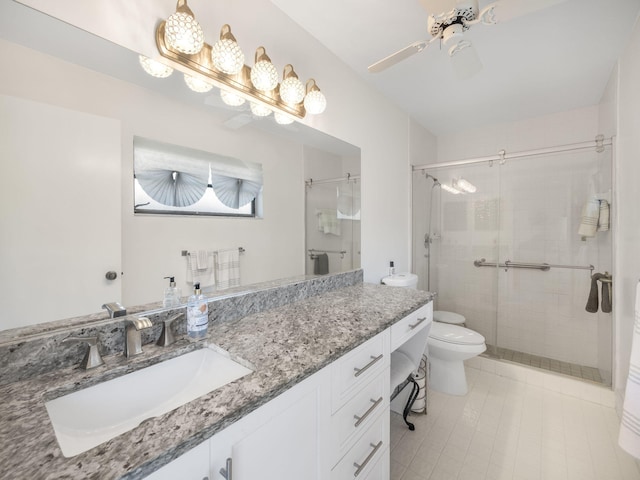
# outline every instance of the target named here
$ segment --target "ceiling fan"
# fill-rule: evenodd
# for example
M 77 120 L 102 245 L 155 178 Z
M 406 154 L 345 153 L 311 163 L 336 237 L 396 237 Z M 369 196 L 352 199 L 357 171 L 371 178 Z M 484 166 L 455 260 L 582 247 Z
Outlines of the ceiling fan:
M 561 3 L 567 0 L 498 0 L 489 4 L 480 10 L 478 4 L 478 0 L 419 0 L 423 7 L 429 12 L 443 12 L 441 13 L 429 13 L 427 24 L 427 31 L 432 35 L 430 39 L 415 42 L 369 66 L 368 71 L 372 73 L 378 73 L 423 50 L 433 43 L 440 41 L 451 59 L 453 67 L 457 77 L 462 79 L 471 77 L 483 67 L 472 43 L 464 37 L 464 33 L 475 24 L 491 25 L 504 22 Z

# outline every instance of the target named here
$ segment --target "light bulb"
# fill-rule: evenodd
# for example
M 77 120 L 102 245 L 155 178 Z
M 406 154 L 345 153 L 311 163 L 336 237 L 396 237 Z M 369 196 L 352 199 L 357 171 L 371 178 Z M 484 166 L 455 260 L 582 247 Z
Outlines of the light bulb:
M 147 57 L 143 55 L 139 55 L 139 61 L 141 65 L 145 72 L 152 76 L 159 78 L 165 78 L 171 75 L 174 69 L 166 65 L 153 59 Z
M 326 99 L 325 97 L 315 83 L 314 79 L 310 79 L 307 83 L 306 87 L 307 93 L 304 99 L 304 106 L 306 111 L 311 114 L 318 114 L 323 113 L 326 107 Z
M 270 108 L 258 103 L 250 102 L 250 108 L 253 115 L 260 117 L 265 117 L 270 115 L 272 111 Z
M 213 63 L 216 68 L 224 73 L 233 75 L 241 71 L 244 65 L 245 57 L 230 29 L 229 25 L 225 25 L 221 28 L 220 40 L 213 45 L 211 54 Z
M 250 77 L 252 83 L 256 89 L 264 92 L 268 92 L 274 89 L 278 83 L 278 74 L 276 69 L 267 55 L 263 47 L 259 47 L 256 51 L 255 59 L 255 63 L 251 71 Z
M 294 122 L 294 119 L 288 115 L 281 113 L 276 111 L 275 113 L 274 111 L 274 118 L 277 123 L 282 125 L 286 125 L 290 124 Z
M 198 77 L 195 77 L 184 73 L 184 80 L 188 87 L 195 92 L 200 93 L 204 93 L 209 91 L 213 88 L 213 84 L 206 81 Z
M 241 106 L 246 102 L 245 98 L 230 91 L 225 89 L 220 89 L 220 95 L 222 100 L 226 105 L 233 106 Z
M 283 77 L 283 80 L 279 88 L 279 92 L 281 100 L 288 105 L 294 106 L 302 101 L 305 95 L 305 88 L 294 71 L 292 66 L 289 64 L 285 66 Z
M 201 51 L 204 44 L 204 35 L 201 27 L 194 17 L 193 13 L 187 5 L 186 0 L 178 0 L 176 12 L 169 17 L 165 23 L 165 43 L 171 48 L 186 54 L 195 54 Z

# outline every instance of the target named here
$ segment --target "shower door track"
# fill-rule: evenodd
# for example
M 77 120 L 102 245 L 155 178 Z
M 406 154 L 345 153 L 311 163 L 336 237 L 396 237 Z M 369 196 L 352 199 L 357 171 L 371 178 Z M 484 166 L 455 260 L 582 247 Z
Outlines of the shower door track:
M 599 135 L 595 140 L 579 143 L 562 145 L 545 148 L 508 153 L 503 149 L 496 155 L 459 160 L 420 165 L 416 165 L 412 167 L 413 171 L 425 170 L 481 163 L 487 163 L 491 164 L 495 161 L 502 162 L 509 160 L 532 157 L 551 154 L 594 149 L 601 152 L 604 147 L 613 145 L 613 137 L 605 138 Z

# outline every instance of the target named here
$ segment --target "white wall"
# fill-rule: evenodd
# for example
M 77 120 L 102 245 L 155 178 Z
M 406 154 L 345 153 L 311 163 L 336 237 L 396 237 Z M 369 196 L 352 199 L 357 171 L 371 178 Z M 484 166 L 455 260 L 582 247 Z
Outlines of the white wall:
M 640 205 L 640 190 L 637 183 L 640 178 L 640 143 L 638 133 L 640 129 L 640 58 L 640 26 L 637 22 L 630 40 L 619 61 L 618 80 L 618 108 L 617 121 L 618 131 L 616 165 L 616 201 L 617 207 L 615 220 L 617 225 L 615 250 L 614 305 L 616 321 L 616 334 L 615 349 L 616 363 L 614 384 L 616 389 L 618 408 L 621 401 L 628 373 L 634 318 L 635 291 L 640 277 L 640 219 L 638 215 L 638 205 Z

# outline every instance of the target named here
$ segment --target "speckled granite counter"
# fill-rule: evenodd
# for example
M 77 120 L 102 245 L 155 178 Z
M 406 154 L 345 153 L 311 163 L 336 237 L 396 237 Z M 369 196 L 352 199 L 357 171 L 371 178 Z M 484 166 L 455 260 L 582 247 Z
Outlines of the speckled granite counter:
M 322 368 L 431 300 L 431 294 L 421 291 L 367 284 L 359 284 L 251 315 L 229 322 L 221 322 L 210 327 L 208 338 L 196 344 L 181 340 L 167 348 L 145 345 L 143 354 L 132 359 L 117 355 L 106 357 L 106 365 L 88 372 L 72 368 L 66 368 L 0 387 L 0 479 L 36 478 L 41 479 L 139 479 L 181 455 L 217 432 Z M 253 373 L 165 414 L 148 421 L 130 431 L 73 458 L 63 458 L 44 405 L 45 401 L 203 346 L 208 342 L 219 346 L 235 357 L 251 363 L 256 368 Z

